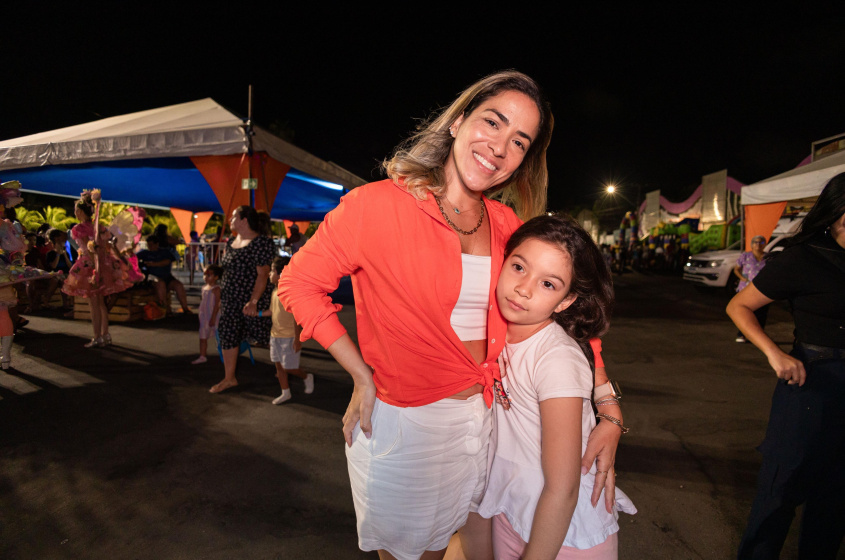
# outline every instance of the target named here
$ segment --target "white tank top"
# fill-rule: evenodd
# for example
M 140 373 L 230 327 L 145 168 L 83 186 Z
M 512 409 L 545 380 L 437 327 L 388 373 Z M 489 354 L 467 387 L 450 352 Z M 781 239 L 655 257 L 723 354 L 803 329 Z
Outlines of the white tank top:
M 491 257 L 466 254 L 462 253 L 462 278 L 460 295 L 451 315 L 450 322 L 460 341 L 483 340 L 487 338 L 487 319 L 490 296 L 491 266 Z

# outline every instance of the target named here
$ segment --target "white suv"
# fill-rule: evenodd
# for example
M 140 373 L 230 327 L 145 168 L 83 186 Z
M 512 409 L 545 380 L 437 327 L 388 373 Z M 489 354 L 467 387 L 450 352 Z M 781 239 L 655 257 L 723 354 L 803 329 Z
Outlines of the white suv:
M 690 257 L 684 267 L 683 279 L 707 287 L 725 288 L 731 293 L 735 292 L 739 279 L 733 272 L 741 253 L 741 240 L 735 242 L 726 249 L 699 253 Z M 773 232 L 772 238 L 764 249 L 765 253 L 783 250 L 785 241 L 797 232 L 804 215 L 796 218 L 782 218 Z

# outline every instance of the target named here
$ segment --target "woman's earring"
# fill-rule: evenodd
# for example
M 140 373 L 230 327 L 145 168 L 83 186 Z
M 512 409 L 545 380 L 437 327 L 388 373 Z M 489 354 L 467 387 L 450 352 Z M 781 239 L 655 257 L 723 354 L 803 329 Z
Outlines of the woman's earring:
M 451 127 L 450 126 L 449 130 L 451 137 L 455 138 L 455 133 L 453 128 Z

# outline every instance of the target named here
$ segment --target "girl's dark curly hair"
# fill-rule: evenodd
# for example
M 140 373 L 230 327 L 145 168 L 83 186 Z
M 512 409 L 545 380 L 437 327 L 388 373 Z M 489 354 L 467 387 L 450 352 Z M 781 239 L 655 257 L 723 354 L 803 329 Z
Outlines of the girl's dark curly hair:
M 606 333 L 609 327 L 614 298 L 613 286 L 609 271 L 600 251 L 586 231 L 570 216 L 555 216 L 543 215 L 534 218 L 525 223 L 512 234 L 505 248 L 505 259 L 520 245 L 530 239 L 536 239 L 561 248 L 571 256 L 572 268 L 572 279 L 569 293 L 577 295 L 576 300 L 566 309 L 560 313 L 553 314 L 552 318 L 579 344 L 592 367 L 594 367 L 594 357 L 589 341 Z

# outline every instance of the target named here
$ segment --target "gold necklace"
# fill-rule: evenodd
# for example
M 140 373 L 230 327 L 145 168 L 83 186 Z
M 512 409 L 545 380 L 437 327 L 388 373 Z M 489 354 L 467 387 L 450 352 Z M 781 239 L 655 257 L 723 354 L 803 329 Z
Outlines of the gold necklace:
M 483 199 L 481 201 L 481 209 L 479 221 L 473 229 L 469 231 L 462 230 L 450 220 L 444 209 L 441 201 L 441 197 L 435 196 L 440 212 L 450 227 L 457 232 L 463 235 L 470 235 L 476 232 L 482 224 L 485 212 L 485 205 Z

